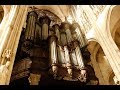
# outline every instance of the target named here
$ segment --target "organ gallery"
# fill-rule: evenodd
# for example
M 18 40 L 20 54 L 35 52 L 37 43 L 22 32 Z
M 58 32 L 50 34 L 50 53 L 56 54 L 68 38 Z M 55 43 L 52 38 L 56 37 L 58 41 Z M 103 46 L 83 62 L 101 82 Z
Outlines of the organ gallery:
M 9 6 L 2 5 L 0 10 L 1 10 L 0 18 L 1 22 L 0 27 L 0 56 L 1 54 L 0 61 L 0 85 L 41 85 L 39 86 L 46 85 L 46 86 L 53 85 L 69 85 L 73 86 L 78 85 L 119 85 L 120 76 L 119 73 L 119 41 L 117 41 L 119 37 L 118 33 L 119 25 L 117 19 L 113 18 L 111 13 L 110 16 L 109 21 L 114 19 L 112 22 L 114 23 L 116 20 L 116 24 L 108 23 L 111 24 L 108 29 L 107 25 L 106 27 L 107 31 L 110 27 L 111 32 L 107 33 L 105 30 L 105 22 L 108 22 L 105 18 L 106 12 L 111 8 L 117 10 L 112 12 L 114 16 L 119 9 L 119 5 L 114 7 L 105 5 L 85 5 L 87 6 L 81 5 L 49 5 L 51 6 L 43 5 L 15 5 Z M 116 31 L 112 31 L 113 29 L 117 29 Z

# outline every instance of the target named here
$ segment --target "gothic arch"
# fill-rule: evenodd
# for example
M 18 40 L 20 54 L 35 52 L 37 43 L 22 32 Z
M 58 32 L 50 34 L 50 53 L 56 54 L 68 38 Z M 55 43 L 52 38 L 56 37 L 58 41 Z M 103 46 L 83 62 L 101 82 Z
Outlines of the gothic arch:
M 119 27 L 119 23 L 118 25 L 120 18 L 120 11 L 119 13 L 120 9 L 120 5 L 114 5 L 110 7 L 109 8 L 107 16 L 108 17 L 106 22 L 107 24 L 107 29 L 109 29 L 113 38 L 114 38 L 116 29 Z
M 107 23 L 108 26 L 109 31 L 110 30 L 112 38 L 113 38 L 118 48 L 120 47 L 120 45 L 119 42 L 120 44 L 119 39 L 120 39 L 119 32 L 120 34 L 119 28 L 120 30 L 120 24 L 119 26 L 120 22 L 120 11 L 119 13 L 120 9 L 120 5 L 114 5 L 116 6 L 111 6 L 108 14 L 108 18 L 107 22 L 108 24 Z
M 110 86 L 111 85 L 115 85 L 113 78 L 114 78 L 115 74 L 114 75 L 113 71 L 111 71 L 108 78 Z
M 109 64 L 108 60 L 107 60 L 105 55 L 99 43 L 95 41 L 90 41 L 88 47 L 89 52 L 90 50 L 91 56 L 91 62 L 95 71 L 95 73 L 98 79 L 99 79 L 99 83 L 100 85 L 102 84 L 105 85 L 103 84 L 108 85 L 109 85 L 109 75 L 112 71 L 112 69 L 110 65 Z

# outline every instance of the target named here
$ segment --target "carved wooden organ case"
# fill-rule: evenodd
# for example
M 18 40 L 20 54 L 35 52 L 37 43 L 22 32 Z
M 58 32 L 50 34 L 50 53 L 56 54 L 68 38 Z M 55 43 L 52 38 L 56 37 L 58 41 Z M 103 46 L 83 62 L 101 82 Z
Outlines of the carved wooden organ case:
M 44 10 L 40 10 L 42 11 L 34 11 L 28 12 L 27 19 L 26 24 L 27 22 L 26 28 L 24 28 L 21 34 L 21 35 L 18 47 L 13 70 L 11 78 L 11 81 L 24 77 L 28 77 L 29 80 L 33 85 L 38 83 L 42 77 L 45 78 L 49 77 L 51 75 L 55 79 L 59 80 L 78 81 L 86 83 L 92 76 L 90 76 L 89 71 L 90 73 L 94 72 L 89 68 L 88 67 L 87 62 L 86 62 L 90 55 L 88 51 L 86 51 L 86 46 L 84 47 L 80 47 L 80 43 L 78 39 L 79 37 L 77 31 L 76 33 L 76 29 L 80 26 L 76 23 L 71 24 L 66 20 L 65 22 L 61 22 L 61 20 L 56 16 L 48 11 Z M 32 76 L 33 78 L 35 80 L 32 80 Z

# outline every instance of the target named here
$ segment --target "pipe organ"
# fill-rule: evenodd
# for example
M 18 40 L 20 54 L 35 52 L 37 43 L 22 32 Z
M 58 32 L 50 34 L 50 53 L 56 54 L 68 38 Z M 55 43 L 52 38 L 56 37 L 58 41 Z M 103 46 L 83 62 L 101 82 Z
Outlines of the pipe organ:
M 86 83 L 89 81 L 89 73 L 87 73 L 87 62 L 86 64 L 82 53 L 84 53 L 85 52 L 81 52 L 81 43 L 79 38 L 83 36 L 81 36 L 77 35 L 80 34 L 76 32 L 76 26 L 71 24 L 66 20 L 65 22 L 59 21 L 62 23 L 55 23 L 55 21 L 61 20 L 57 17 L 58 16 L 52 15 L 50 18 L 49 14 L 45 14 L 45 12 L 44 11 L 44 15 L 38 14 L 41 12 L 34 11 L 30 11 L 32 12 L 28 12 L 27 21 L 27 25 L 25 29 L 23 31 L 21 37 L 22 37 L 19 43 L 18 49 L 12 75 L 11 80 L 11 82 L 15 80 L 19 79 L 23 77 L 28 77 L 30 85 L 38 85 L 42 78 L 44 79 L 52 75 L 54 79 L 58 80 L 77 81 L 81 82 Z M 52 22 L 54 21 L 55 24 L 51 26 L 51 22 Z M 43 12 L 42 10 L 41 13 Z M 55 16 L 55 20 L 54 18 Z

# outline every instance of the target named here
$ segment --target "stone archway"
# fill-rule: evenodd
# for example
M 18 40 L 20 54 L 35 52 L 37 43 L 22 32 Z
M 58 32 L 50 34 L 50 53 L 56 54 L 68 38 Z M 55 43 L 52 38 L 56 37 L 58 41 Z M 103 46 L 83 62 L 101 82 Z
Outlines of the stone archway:
M 109 75 L 112 71 L 113 72 L 111 67 L 102 49 L 99 43 L 95 41 L 90 41 L 88 47 L 89 52 L 90 50 L 91 56 L 91 62 L 95 72 L 96 77 L 98 78 L 100 86 L 101 85 L 111 85 L 111 83 L 109 83 Z M 113 82 L 115 81 L 112 81 L 113 79 L 110 80 Z

